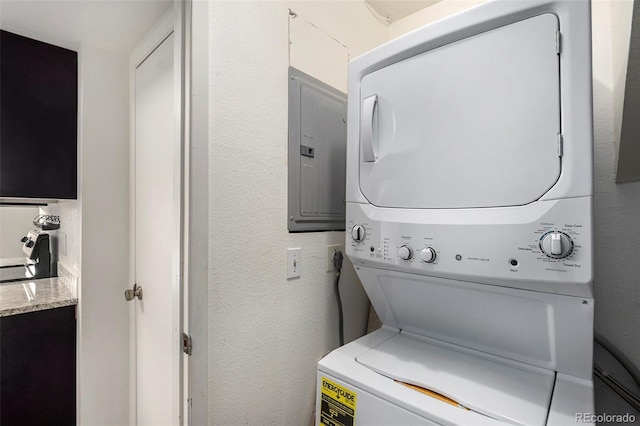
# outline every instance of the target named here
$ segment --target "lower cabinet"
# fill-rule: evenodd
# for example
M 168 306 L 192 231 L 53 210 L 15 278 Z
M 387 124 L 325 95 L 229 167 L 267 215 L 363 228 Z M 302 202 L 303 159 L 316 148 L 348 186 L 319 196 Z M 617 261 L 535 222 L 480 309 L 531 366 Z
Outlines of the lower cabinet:
M 9 316 L 0 318 L 0 426 L 26 425 L 53 425 L 60 426 L 76 424 L 76 329 L 75 306 L 64 307 Z

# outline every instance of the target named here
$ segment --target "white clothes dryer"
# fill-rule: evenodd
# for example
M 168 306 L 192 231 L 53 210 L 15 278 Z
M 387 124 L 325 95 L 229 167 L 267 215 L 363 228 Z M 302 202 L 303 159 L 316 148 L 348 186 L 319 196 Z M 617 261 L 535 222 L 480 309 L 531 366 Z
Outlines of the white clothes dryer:
M 328 425 L 560 425 L 582 423 L 585 414 L 594 413 L 592 370 L 593 311 L 591 30 L 589 0 L 494 0 L 413 31 L 353 60 L 349 66 L 347 173 L 347 253 L 384 327 L 332 352 L 318 363 L 316 424 Z

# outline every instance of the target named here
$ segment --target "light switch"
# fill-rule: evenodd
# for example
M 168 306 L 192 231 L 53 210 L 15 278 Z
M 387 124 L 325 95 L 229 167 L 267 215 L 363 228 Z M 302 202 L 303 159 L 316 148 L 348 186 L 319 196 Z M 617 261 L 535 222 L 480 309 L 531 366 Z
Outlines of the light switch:
M 296 278 L 301 277 L 301 248 L 288 248 L 287 251 L 287 279 Z

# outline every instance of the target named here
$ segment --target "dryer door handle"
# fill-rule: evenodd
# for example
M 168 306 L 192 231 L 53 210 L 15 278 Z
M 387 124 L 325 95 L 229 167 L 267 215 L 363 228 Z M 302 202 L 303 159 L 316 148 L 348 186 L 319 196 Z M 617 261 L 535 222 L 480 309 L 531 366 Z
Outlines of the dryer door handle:
M 362 152 L 362 158 L 364 162 L 375 162 L 378 157 L 378 133 L 377 94 L 364 99 L 362 107 L 362 111 L 360 123 L 360 141 Z

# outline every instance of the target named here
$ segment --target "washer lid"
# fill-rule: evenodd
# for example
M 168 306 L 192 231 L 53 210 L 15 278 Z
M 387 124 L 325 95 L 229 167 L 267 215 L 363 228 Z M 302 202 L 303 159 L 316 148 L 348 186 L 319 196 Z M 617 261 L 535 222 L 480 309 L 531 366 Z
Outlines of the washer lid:
M 501 362 L 496 358 L 483 358 L 425 341 L 402 332 L 357 357 L 357 362 L 383 375 L 399 381 L 424 388 L 449 398 L 472 410 L 496 419 L 523 425 L 545 425 L 555 379 L 554 372 L 521 364 Z
M 558 18 L 550 12 L 448 44 L 386 67 L 364 76 L 361 81 L 360 100 L 360 188 L 367 200 L 376 206 L 406 208 L 461 208 L 523 205 L 537 200 L 553 186 L 560 177 L 561 159 L 559 150 L 560 116 L 559 56 L 557 52 Z

